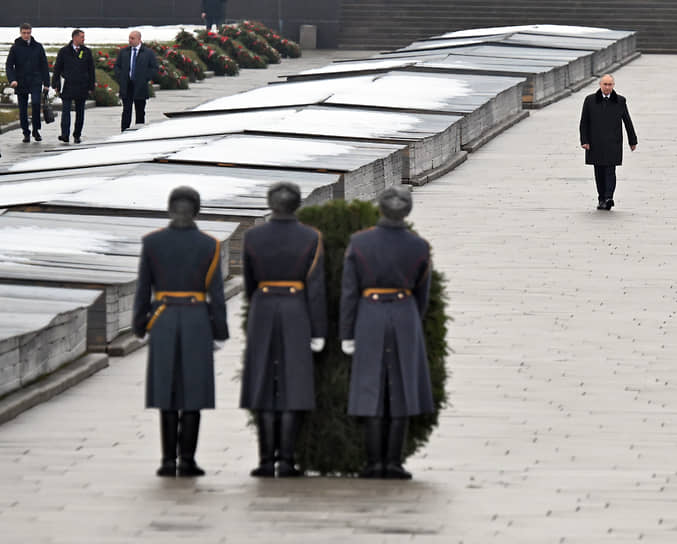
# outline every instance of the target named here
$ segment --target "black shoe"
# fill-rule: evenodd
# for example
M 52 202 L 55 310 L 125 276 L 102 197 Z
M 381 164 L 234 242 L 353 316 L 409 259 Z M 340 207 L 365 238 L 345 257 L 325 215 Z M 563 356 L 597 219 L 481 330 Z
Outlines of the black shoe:
M 163 460 L 161 465 L 156 472 L 157 476 L 164 477 L 176 477 L 177 467 L 175 460 Z
M 30 141 L 30 133 L 26 134 L 24 134 L 22 142 L 25 143 L 29 143 Z
M 606 210 L 610 210 L 614 205 L 615 204 L 613 199 L 607 199 L 605 202 L 605 208 Z
M 37 141 L 42 141 L 42 138 L 40 134 L 37 130 L 33 130 L 32 134 L 34 139 Z
M 397 479 L 408 480 L 412 479 L 412 474 L 407 471 L 403 468 L 401 464 L 390 463 L 386 465 L 384 475 L 386 479 Z
M 199 467 L 196 463 L 194 459 L 181 459 L 178 466 L 178 477 L 197 477 L 205 475 L 205 471 Z
M 293 460 L 289 460 L 281 459 L 278 464 L 278 477 L 282 478 L 293 477 L 299 477 L 303 475 L 302 472 L 295 468 Z
M 80 136 L 74 136 L 74 142 L 75 144 L 79 144 L 81 143 L 81 139 Z
M 252 477 L 256 477 L 271 478 L 275 477 L 275 466 L 273 462 L 263 462 L 256 468 L 251 471 L 250 474 Z
M 384 467 L 382 463 L 375 463 L 373 464 L 368 464 L 359 474 L 359 478 L 368 479 L 379 479 L 384 478 Z
M 57 138 L 64 143 L 68 143 L 69 142 L 69 138 L 66 136 L 58 135 Z M 76 142 L 77 144 L 77 141 Z
M 597 210 L 604 210 L 606 209 L 605 205 L 605 201 L 601 200 L 599 202 L 598 200 Z

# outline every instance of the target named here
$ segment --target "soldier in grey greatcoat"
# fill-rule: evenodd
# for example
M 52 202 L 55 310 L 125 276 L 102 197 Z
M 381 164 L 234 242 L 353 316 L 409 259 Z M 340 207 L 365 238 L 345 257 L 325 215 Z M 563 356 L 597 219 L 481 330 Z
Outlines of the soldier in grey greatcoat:
M 246 296 L 249 301 L 246 351 L 242 378 L 241 407 L 255 411 L 258 430 L 260 464 L 250 474 L 256 477 L 274 477 L 277 459 L 277 477 L 300 476 L 294 461 L 295 443 L 302 413 L 315 408 L 314 378 L 312 353 L 323 350 L 327 331 L 326 300 L 322 235 L 315 229 L 299 222 L 294 213 L 301 203 L 300 188 L 294 183 L 277 183 L 268 190 L 268 204 L 273 212 L 270 221 L 245 232 L 242 250 Z
M 199 230 L 194 221 L 200 207 L 200 195 L 191 187 L 178 187 L 171 192 L 169 199 L 170 225 L 144 236 L 133 315 L 133 331 L 140 339 L 148 332 L 150 336 L 149 345 L 146 390 L 146 407 L 160 409 L 162 452 L 162 463 L 157 472 L 158 476 L 182 476 L 200 476 L 205 473 L 195 462 L 200 420 L 200 410 L 215 407 L 213 355 L 214 340 L 227 340 L 228 333 L 219 241 Z M 179 462 L 177 470 L 177 449 Z
M 409 230 L 404 220 L 413 207 L 409 190 L 399 187 L 386 189 L 378 201 L 382 218 L 375 227 L 353 234 L 344 259 L 340 313 L 340 336 L 344 353 L 353 356 L 349 393 L 348 414 L 364 418 L 368 464 L 359 476 L 366 478 L 410 479 L 412 475 L 402 467 L 402 456 L 409 416 L 433 412 L 434 406 L 422 322 L 427 307 L 430 285 L 430 252 L 427 242 Z

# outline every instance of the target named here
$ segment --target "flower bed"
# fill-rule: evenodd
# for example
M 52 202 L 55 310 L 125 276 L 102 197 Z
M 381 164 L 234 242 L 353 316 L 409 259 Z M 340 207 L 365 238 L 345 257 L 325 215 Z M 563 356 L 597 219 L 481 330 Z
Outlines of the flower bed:
M 272 47 L 264 37 L 251 30 L 237 26 L 229 25 L 223 25 L 219 31 L 219 35 L 235 40 L 242 44 L 251 51 L 253 55 L 260 55 L 267 63 L 274 64 L 278 64 L 281 60 L 281 55 L 276 49 Z
M 271 29 L 259 22 L 253 21 L 244 21 L 238 25 L 240 28 L 254 32 L 262 37 L 285 58 L 297 58 L 301 56 L 301 49 L 298 43 L 294 42 L 283 37 Z
M 209 45 L 199 40 L 191 34 L 183 30 L 174 38 L 179 48 L 190 49 L 196 52 L 209 69 L 214 71 L 215 75 L 234 75 L 238 73 L 238 66 L 236 62 L 224 52 L 221 48 L 216 45 Z
M 198 32 L 197 37 L 200 43 L 206 43 L 218 49 L 222 50 L 234 60 L 240 68 L 266 68 L 267 64 L 264 58 L 247 48 L 243 43 L 236 39 L 209 31 L 202 30 Z

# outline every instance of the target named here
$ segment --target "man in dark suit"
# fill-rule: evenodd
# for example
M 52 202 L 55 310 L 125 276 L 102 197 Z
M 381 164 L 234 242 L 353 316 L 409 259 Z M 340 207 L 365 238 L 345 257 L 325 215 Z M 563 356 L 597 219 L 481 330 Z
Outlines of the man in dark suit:
M 145 120 L 145 109 L 146 101 L 149 97 L 148 90 L 148 83 L 158 74 L 158 65 L 154 51 L 142 45 L 140 32 L 135 30 L 129 33 L 129 47 L 122 49 L 118 55 L 114 68 L 115 77 L 120 87 L 119 95 L 123 103 L 121 126 L 122 132 L 131 126 L 132 104 L 134 107 L 136 124 L 143 124 Z
M 133 331 L 139 338 L 150 332 L 145 406 L 160 409 L 162 452 L 162 463 L 156 475 L 192 477 L 204 475 L 204 471 L 196 464 L 195 455 L 198 439 L 201 409 L 214 408 L 214 367 L 213 358 L 214 340 L 227 340 L 228 332 L 219 241 L 199 230 L 194 221 L 200 207 L 200 195 L 191 187 L 178 187 L 171 192 L 169 199 L 170 225 L 144 237 L 133 314 Z M 179 460 L 177 469 L 177 449 Z
M 29 143 L 31 133 L 28 122 L 28 98 L 30 94 L 32 109 L 32 135 L 37 142 L 42 140 L 40 133 L 41 123 L 40 115 L 41 91 L 49 89 L 49 70 L 46 56 L 43 46 L 32 37 L 32 26 L 28 23 L 23 23 L 20 27 L 20 37 L 16 39 L 9 52 L 6 62 L 6 73 L 8 82 L 18 96 L 20 123 L 23 133 L 23 143 Z
M 313 360 L 311 352 L 323 350 L 327 331 L 323 246 L 320 231 L 300 223 L 294 213 L 302 201 L 299 186 L 291 183 L 277 183 L 268 190 L 268 205 L 274 213 L 266 224 L 252 228 L 245 233 L 242 250 L 246 296 L 250 303 L 248 316 L 246 353 L 242 378 L 241 407 L 255 411 L 258 430 L 260 464 L 250 474 L 256 477 L 275 477 L 275 462 L 278 458 L 277 477 L 291 477 L 301 475 L 294 462 L 295 443 L 302 412 L 315 409 Z
M 56 58 L 52 80 L 52 87 L 60 94 L 62 102 L 61 133 L 58 137 L 61 142 L 68 143 L 70 134 L 71 106 L 74 100 L 76 115 L 75 124 L 73 135 L 75 143 L 80 143 L 84 123 L 85 107 L 85 102 L 89 93 L 95 90 L 95 69 L 92 51 L 84 45 L 85 33 L 80 28 L 72 31 L 72 39 L 70 43 L 59 50 Z M 61 79 L 62 75 L 64 79 L 63 89 L 61 85 Z
M 600 80 L 600 89 L 595 93 L 587 96 L 584 101 L 580 123 L 580 140 L 582 148 L 586 150 L 585 156 L 586 164 L 593 164 L 598 196 L 598 210 L 610 210 L 615 204 L 613 198 L 616 185 L 616 166 L 622 164 L 623 146 L 622 122 L 625 126 L 631 151 L 635 151 L 637 144 L 637 137 L 628 110 L 625 97 L 617 94 L 614 89 L 615 82 L 613 76 L 606 74 Z
M 205 22 L 207 30 L 211 30 L 213 24 L 218 28 L 225 20 L 225 12 L 226 0 L 201 0 L 201 17 Z
M 410 479 L 412 475 L 401 466 L 409 416 L 432 412 L 434 408 L 422 322 L 427 307 L 430 287 L 430 252 L 427 242 L 409 230 L 404 220 L 411 210 L 412 202 L 408 188 L 392 187 L 383 192 L 379 200 L 381 218 L 376 227 L 353 234 L 345 254 L 340 309 L 340 336 L 344 353 L 353 356 L 348 403 L 348 414 L 365 418 L 367 466 L 359 475 L 364 478 Z

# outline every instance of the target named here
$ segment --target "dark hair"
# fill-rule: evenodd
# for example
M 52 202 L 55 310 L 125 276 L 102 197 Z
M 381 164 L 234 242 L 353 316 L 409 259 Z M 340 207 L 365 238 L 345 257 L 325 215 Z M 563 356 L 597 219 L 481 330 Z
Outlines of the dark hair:
M 22 23 L 20 27 L 20 30 L 32 30 L 32 28 L 31 24 L 26 22 L 27 23 Z
M 80 34 L 84 33 L 84 31 L 78 28 L 75 28 L 72 33 L 72 37 L 74 37 Z

